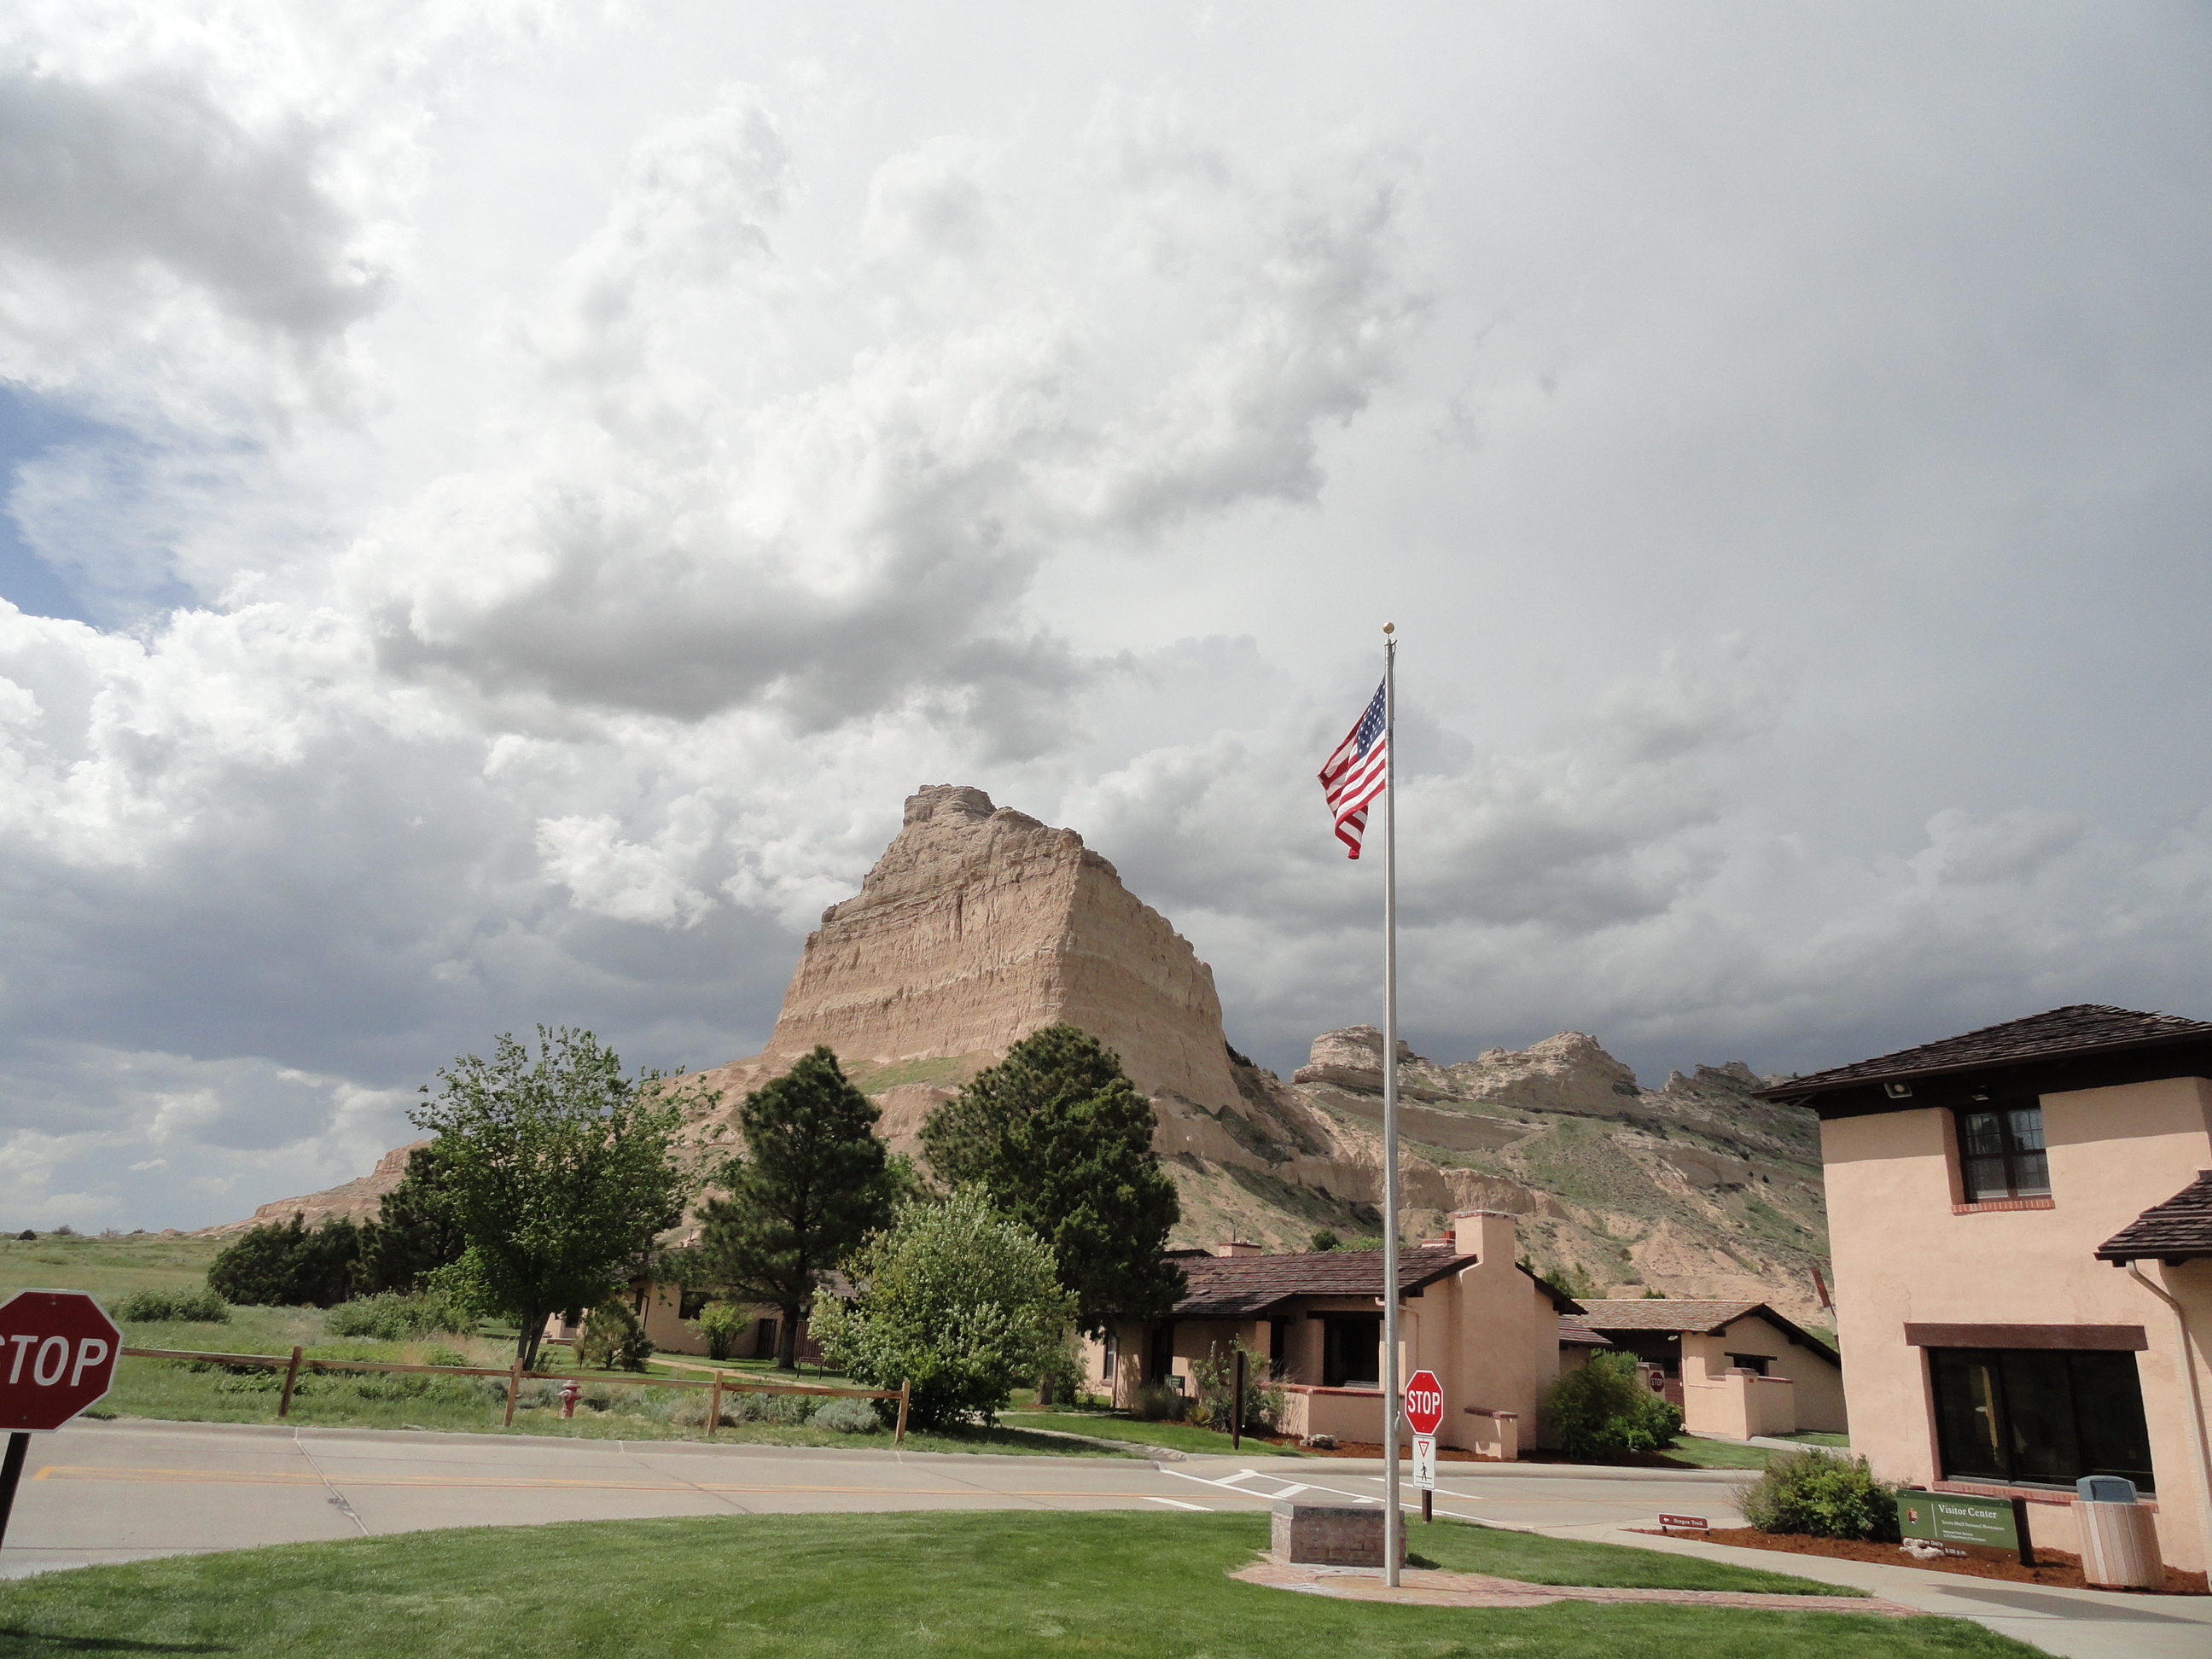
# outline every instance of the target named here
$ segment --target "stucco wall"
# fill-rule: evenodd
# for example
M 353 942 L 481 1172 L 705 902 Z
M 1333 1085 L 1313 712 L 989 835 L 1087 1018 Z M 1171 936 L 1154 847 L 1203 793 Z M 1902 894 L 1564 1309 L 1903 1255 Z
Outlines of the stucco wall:
M 1729 1354 L 1757 1355 L 1769 1359 L 1768 1376 L 1789 1379 L 1795 1419 L 1783 1429 L 1761 1432 L 1790 1432 L 1800 1431 L 1847 1431 L 1847 1410 L 1841 1369 L 1813 1351 L 1791 1340 L 1785 1332 L 1753 1315 L 1735 1321 L 1717 1335 L 1684 1334 L 1680 1350 L 1684 1383 L 1715 1382 L 1730 1365 Z M 1686 1426 L 1707 1431 L 1723 1432 L 1700 1421 L 1690 1421 Z M 1777 1407 L 1761 1409 L 1761 1420 L 1772 1422 Z
M 1838 1328 L 1852 1442 L 1884 1479 L 1923 1484 L 1937 1478 L 1937 1453 L 1924 1352 L 1905 1343 L 1905 1322 L 2142 1325 L 2149 1346 L 2137 1357 L 2159 1503 L 2158 1528 L 2168 1562 L 2197 1570 L 2207 1565 L 2193 1448 L 2185 1416 L 2186 1389 L 2170 1312 L 2119 1269 L 2094 1260 L 2094 1249 L 2150 1206 L 2171 1197 L 2212 1163 L 2212 1082 L 2181 1079 L 2043 1097 L 2052 1207 L 1953 1212 L 1960 1197 L 1952 1114 L 1936 1107 L 1832 1120 L 1821 1125 L 1832 1243 L 1837 1275 Z M 2188 1304 L 2202 1343 L 2212 1325 L 2212 1262 L 2168 1268 L 2142 1264 Z M 2030 1503 L 2036 1536 L 2058 1548 L 2077 1548 L 2066 1506 L 2040 1495 Z

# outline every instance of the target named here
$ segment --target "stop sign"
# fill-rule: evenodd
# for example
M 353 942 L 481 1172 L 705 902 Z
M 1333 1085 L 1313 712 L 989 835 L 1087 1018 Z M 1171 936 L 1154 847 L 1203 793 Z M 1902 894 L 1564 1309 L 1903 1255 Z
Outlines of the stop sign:
M 1439 1429 L 1443 1413 L 1443 1396 L 1439 1381 L 1432 1371 L 1424 1369 L 1414 1373 L 1407 1383 L 1404 1398 L 1406 1417 L 1415 1435 L 1433 1437 Z
M 52 1431 L 109 1392 L 122 1340 L 120 1332 L 89 1294 L 70 1291 L 24 1290 L 0 1305 L 0 1431 Z

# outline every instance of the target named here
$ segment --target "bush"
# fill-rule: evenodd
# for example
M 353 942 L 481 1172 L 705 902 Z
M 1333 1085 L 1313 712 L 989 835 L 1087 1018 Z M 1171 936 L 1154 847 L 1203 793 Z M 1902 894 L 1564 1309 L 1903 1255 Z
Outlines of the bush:
M 1149 1422 L 1181 1420 L 1188 1402 L 1182 1393 L 1164 1382 L 1153 1382 L 1140 1385 L 1133 1395 L 1129 1414 L 1138 1420 Z
M 1047 1357 L 1037 1380 L 1037 1400 L 1039 1406 L 1079 1404 L 1082 1403 L 1085 1377 L 1079 1350 L 1072 1340 L 1063 1340 Z
M 728 1359 L 748 1321 L 744 1310 L 726 1302 L 712 1302 L 703 1308 L 696 1319 L 686 1322 L 688 1327 L 707 1344 L 708 1357 L 717 1360 Z
M 589 1311 L 576 1345 L 579 1364 L 610 1370 L 644 1370 L 646 1361 L 656 1348 L 629 1308 L 618 1300 L 611 1300 Z
M 1242 1423 L 1244 1433 L 1272 1432 L 1282 1418 L 1287 1403 L 1283 1388 L 1269 1383 L 1270 1361 L 1240 1339 L 1227 1346 L 1212 1345 L 1206 1358 L 1193 1366 L 1196 1395 L 1190 1407 L 1188 1419 L 1226 1433 L 1234 1426 L 1235 1353 L 1241 1349 L 1246 1358 L 1246 1376 Z
M 325 1318 L 325 1329 L 333 1335 L 361 1337 L 394 1341 L 409 1340 L 433 1333 L 468 1334 L 476 1323 L 449 1297 L 434 1294 L 408 1296 L 383 1292 L 344 1303 L 331 1310 Z
M 848 1262 L 846 1272 L 859 1289 L 848 1302 L 823 1293 L 815 1300 L 812 1328 L 823 1349 L 823 1364 L 871 1388 L 890 1389 L 910 1383 L 909 1421 L 930 1428 L 973 1416 L 994 1421 L 1017 1387 L 1036 1378 L 1065 1340 L 1074 1298 L 1060 1287 L 1054 1254 L 1036 1235 L 994 1212 L 982 1191 L 963 1187 L 945 1202 L 908 1201 L 889 1230 L 872 1237 Z
M 756 1422 L 782 1426 L 795 1426 L 806 1423 L 816 1415 L 823 1396 L 780 1392 L 750 1392 L 732 1397 L 725 1395 L 725 1410 L 734 1420 Z
M 1681 1411 L 1650 1389 L 1640 1381 L 1635 1356 L 1626 1353 L 1598 1353 L 1583 1367 L 1561 1377 L 1545 1395 L 1541 1410 L 1553 1434 L 1570 1456 L 1585 1458 L 1656 1450 L 1670 1444 L 1681 1428 Z
M 333 1307 L 349 1295 L 361 1247 L 360 1231 L 346 1218 L 327 1218 L 314 1230 L 306 1229 L 301 1213 L 295 1213 L 289 1224 L 271 1224 L 247 1230 L 216 1257 L 206 1275 L 210 1288 L 234 1305 Z
M 833 1398 L 813 1412 L 811 1421 L 816 1426 L 848 1434 L 879 1433 L 884 1425 L 873 1401 L 854 1398 Z
M 1778 1455 L 1744 1495 L 1738 1506 L 1748 1523 L 1764 1532 L 1888 1542 L 1899 1541 L 1895 1497 L 1899 1488 L 1875 1479 L 1865 1459 L 1810 1449 Z
M 225 1301 L 209 1289 L 196 1291 L 142 1290 L 125 1298 L 116 1310 L 117 1317 L 126 1322 L 228 1322 L 231 1310 Z

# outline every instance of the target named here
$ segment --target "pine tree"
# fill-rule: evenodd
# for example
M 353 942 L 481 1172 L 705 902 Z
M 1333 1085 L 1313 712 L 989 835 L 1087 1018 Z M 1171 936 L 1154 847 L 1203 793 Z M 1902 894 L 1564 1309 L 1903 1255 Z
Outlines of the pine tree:
M 248 1230 L 217 1255 L 208 1269 L 209 1287 L 227 1301 L 240 1305 L 330 1307 L 347 1299 L 353 1291 L 361 1243 L 361 1232 L 348 1218 L 327 1218 L 315 1229 L 305 1228 L 303 1214 L 296 1212 L 288 1224 L 270 1224 Z
M 747 1095 L 737 1114 L 745 1151 L 726 1164 L 712 1180 L 729 1194 L 702 1206 L 699 1256 L 704 1275 L 737 1297 L 775 1305 L 781 1312 L 777 1359 L 780 1369 L 793 1368 L 799 1327 L 824 1275 L 872 1232 L 885 1225 L 907 1181 L 872 1130 L 881 1113 L 843 1074 L 831 1049 L 819 1046 L 784 1076 Z
M 411 1152 L 401 1182 L 382 1199 L 378 1219 L 364 1226 L 360 1274 L 364 1291 L 409 1292 L 417 1288 L 424 1276 L 459 1259 L 467 1249 L 467 1237 L 459 1226 L 447 1188 L 447 1170 L 435 1142 Z
M 1053 1249 L 1062 1286 L 1074 1295 L 1079 1328 L 1099 1335 L 1114 1318 L 1151 1319 L 1164 1316 L 1185 1291 L 1184 1274 L 1164 1257 L 1169 1233 L 1180 1214 L 1178 1198 L 1153 1149 L 1155 1111 L 1122 1073 L 1118 1059 L 1093 1036 L 1065 1024 L 1048 1027 L 1016 1043 L 1003 1062 L 980 1073 L 926 1122 L 921 1138 L 932 1169 L 949 1183 L 979 1185 L 1001 1212 L 1037 1234 Z

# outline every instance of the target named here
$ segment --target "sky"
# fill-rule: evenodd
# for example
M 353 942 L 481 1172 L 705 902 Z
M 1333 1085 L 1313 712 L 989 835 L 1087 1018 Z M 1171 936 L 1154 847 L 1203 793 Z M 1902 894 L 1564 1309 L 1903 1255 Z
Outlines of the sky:
M 2212 1016 L 2212 659 L 2201 638 L 2212 598 L 2212 13 L 2186 3 L 1192 5 L 296 3 L 22 0 L 0 22 L 0 1225 L 191 1228 L 363 1173 L 442 1064 L 540 1022 L 591 1027 L 635 1066 L 709 1066 L 760 1048 L 808 928 L 873 862 L 916 787 L 958 782 L 1083 836 L 1212 964 L 1233 1043 L 1286 1073 L 1322 1030 L 1380 1019 L 1380 860 L 1340 856 L 1313 774 L 1374 690 L 1386 621 L 1398 628 L 1402 1027 L 1435 1060 L 1585 1030 L 1653 1083 L 1704 1061 L 1802 1073 L 2075 1001 Z

